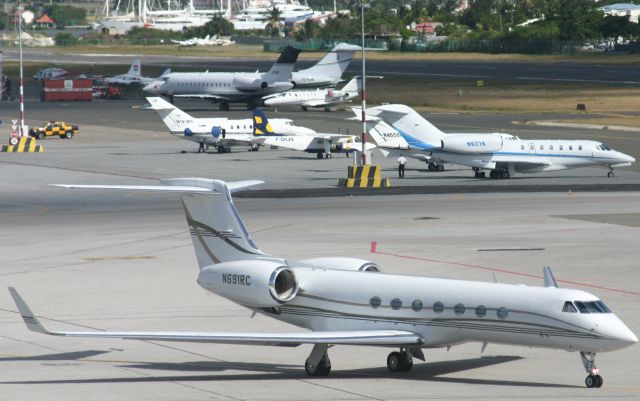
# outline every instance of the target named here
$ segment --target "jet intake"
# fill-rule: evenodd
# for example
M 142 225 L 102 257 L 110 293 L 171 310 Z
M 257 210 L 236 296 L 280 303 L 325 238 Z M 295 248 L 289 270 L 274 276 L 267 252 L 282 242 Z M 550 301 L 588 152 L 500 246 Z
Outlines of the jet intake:
M 475 154 L 482 153 L 490 153 L 500 151 L 503 145 L 503 137 L 499 134 L 452 134 L 441 140 L 441 149 L 448 152 Z
M 342 270 L 368 272 L 382 272 L 381 268 L 376 263 L 362 259 L 341 257 L 325 257 L 323 258 L 317 258 L 307 259 L 299 261 L 302 264 L 309 265 L 313 267 L 334 270 Z
M 240 304 L 255 307 L 274 307 L 289 302 L 297 295 L 299 287 L 295 273 L 293 269 L 279 262 L 264 260 L 245 260 L 220 263 L 203 268 L 198 277 L 198 283 L 206 289 Z

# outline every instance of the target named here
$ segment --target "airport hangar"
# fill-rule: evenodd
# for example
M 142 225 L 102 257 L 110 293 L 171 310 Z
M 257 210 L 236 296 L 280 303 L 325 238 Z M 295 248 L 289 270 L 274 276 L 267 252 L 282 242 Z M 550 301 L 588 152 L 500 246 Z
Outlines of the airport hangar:
M 52 114 L 81 125 L 81 133 L 71 141 L 46 140 L 44 154 L 2 154 L 1 238 L 3 245 L 2 284 L 17 287 L 48 326 L 63 329 L 281 331 L 292 328 L 258 315 L 252 320 L 247 310 L 200 290 L 195 281 L 197 266 L 178 199 L 170 195 L 74 192 L 49 187 L 48 183 L 153 183 L 158 178 L 198 176 L 235 180 L 256 178 L 267 181 L 263 188 L 240 195 L 235 202 L 257 245 L 265 251 L 292 259 L 328 255 L 360 257 L 376 261 L 387 272 L 490 281 L 494 272 L 502 282 L 542 285 L 541 268 L 550 264 L 562 285 L 591 292 L 601 297 L 636 333 L 640 329 L 638 307 L 640 274 L 634 267 L 638 260 L 640 215 L 638 189 L 640 174 L 637 165 L 619 171 L 613 181 L 601 169 L 579 169 L 506 180 L 473 180 L 468 169 L 453 166 L 443 173 L 429 173 L 423 163 L 410 160 L 406 180 L 393 180 L 393 189 L 379 196 L 334 188 L 351 161 L 347 156 L 319 161 L 312 155 L 283 150 L 248 152 L 239 148 L 228 154 L 196 154 L 192 144 L 169 137 L 155 113 L 132 108 L 141 102 L 82 103 L 82 113 L 75 104 L 27 102 L 27 121 L 46 121 Z M 637 345 L 620 352 L 599 354 L 598 364 L 608 383 L 596 392 L 582 385 L 584 373 L 577 354 L 490 344 L 483 354 L 479 343 L 426 352 L 427 363 L 416 364 L 410 374 L 390 375 L 384 363 L 387 349 L 336 346 L 331 353 L 334 370 L 329 378 L 308 378 L 301 367 L 310 347 L 286 348 L 55 338 L 27 332 L 7 292 L 0 298 L 3 321 L 0 388 L 3 399 L 169 399 L 443 399 L 636 398 L 640 390 L 634 382 L 635 362 L 640 357 Z M 535 116 L 434 114 L 427 117 L 445 130 L 506 131 L 524 137 L 566 137 L 602 140 L 635 156 L 640 148 L 633 133 L 545 128 L 513 125 L 511 121 Z M 331 125 L 352 133 L 360 132 L 358 124 L 344 120 L 350 113 L 278 113 L 278 117 L 293 117 L 299 124 L 317 128 Z M 387 177 L 395 178 L 395 161 L 374 155 Z M 5 122 L 15 116 L 15 103 L 2 103 L 0 115 Z M 197 116 L 208 115 L 207 107 L 198 102 L 185 108 Z M 242 118 L 247 112 L 236 111 L 229 117 Z M 377 241 L 376 253 L 371 254 L 370 241 Z

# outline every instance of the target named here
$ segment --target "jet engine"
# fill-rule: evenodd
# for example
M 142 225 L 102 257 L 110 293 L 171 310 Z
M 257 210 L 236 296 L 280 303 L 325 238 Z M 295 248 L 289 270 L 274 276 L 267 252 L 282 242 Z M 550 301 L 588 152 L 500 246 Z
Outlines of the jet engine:
M 203 268 L 198 277 L 198 283 L 204 288 L 238 303 L 256 307 L 274 307 L 291 301 L 298 293 L 298 282 L 293 269 L 278 262 L 261 260 L 246 260 L 220 263 Z
M 335 270 L 361 271 L 362 272 L 382 272 L 382 270 L 376 263 L 362 259 L 342 257 L 325 257 L 323 258 L 316 258 L 301 260 L 300 263 L 314 267 Z
M 244 77 L 240 76 L 233 79 L 233 84 L 238 90 L 245 91 L 255 91 L 266 90 L 269 86 L 265 80 L 261 79 L 256 79 L 252 77 Z
M 480 153 L 489 153 L 501 150 L 503 145 L 503 137 L 499 134 L 455 134 L 453 135 L 449 135 L 445 138 L 441 140 L 441 149 L 445 151 L 460 153 L 469 153 L 473 154 Z

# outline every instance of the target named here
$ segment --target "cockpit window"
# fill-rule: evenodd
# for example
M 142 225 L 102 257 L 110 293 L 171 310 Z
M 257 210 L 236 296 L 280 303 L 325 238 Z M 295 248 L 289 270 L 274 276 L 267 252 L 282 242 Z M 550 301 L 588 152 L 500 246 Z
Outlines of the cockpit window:
M 610 151 L 612 149 L 605 144 L 601 144 L 600 146 L 602 147 L 602 150 Z
M 586 313 L 584 314 L 595 313 L 611 313 L 611 311 L 602 301 L 598 300 L 599 301 L 575 301 L 575 305 L 576 305 L 580 313 Z
M 568 301 L 566 301 L 563 307 L 562 312 L 575 313 L 577 313 L 578 312 L 576 308 L 572 302 Z

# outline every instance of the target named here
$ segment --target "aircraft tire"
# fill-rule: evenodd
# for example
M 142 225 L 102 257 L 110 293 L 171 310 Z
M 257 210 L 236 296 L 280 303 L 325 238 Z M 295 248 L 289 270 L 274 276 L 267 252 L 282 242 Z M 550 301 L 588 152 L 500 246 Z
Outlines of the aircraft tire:
M 598 388 L 602 387 L 603 383 L 603 379 L 602 376 L 598 375 L 595 375 L 596 383 L 595 387 Z
M 436 171 L 440 172 L 444 171 L 445 167 L 444 169 L 444 165 L 439 164 L 437 165 L 436 166 Z
M 324 357 L 315 369 L 312 369 L 312 365 L 307 362 L 305 364 L 305 371 L 308 376 L 328 376 L 331 371 L 331 364 Z
M 596 387 L 597 381 L 597 380 L 594 375 L 588 375 L 585 380 L 585 384 L 587 388 L 592 388 Z
M 486 173 L 483 171 L 479 173 L 479 178 L 484 178 L 486 177 Z
M 402 359 L 402 355 L 398 352 L 392 352 L 388 355 L 387 360 L 387 366 L 389 371 L 393 373 L 401 371 Z
M 45 136 L 46 135 L 42 132 L 40 132 L 37 134 L 37 138 L 40 140 L 43 140 Z
M 428 170 L 431 171 L 435 171 L 436 169 L 436 165 L 433 163 L 428 163 Z
M 510 177 L 510 173 L 507 171 L 503 171 L 501 174 L 501 178 L 504 179 L 509 179 Z
M 326 159 L 330 159 L 332 158 L 332 154 L 328 153 L 326 153 L 325 156 Z
M 306 106 L 303 106 L 301 107 L 302 111 L 306 111 L 304 112 L 308 111 L 308 108 Z
M 318 153 L 317 154 L 317 159 L 321 159 L 323 158 L 323 154 L 324 153 L 320 152 Z
M 614 177 L 614 173 L 612 172 L 608 172 L 608 175 L 607 173 L 608 178 L 612 178 Z

